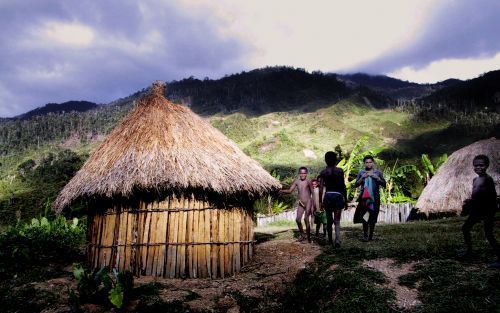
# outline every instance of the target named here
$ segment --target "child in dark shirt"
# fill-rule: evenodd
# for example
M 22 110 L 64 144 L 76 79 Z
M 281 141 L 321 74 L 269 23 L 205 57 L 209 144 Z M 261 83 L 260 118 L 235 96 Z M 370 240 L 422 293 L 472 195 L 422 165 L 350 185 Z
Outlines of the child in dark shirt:
M 470 207 L 469 215 L 462 228 L 466 249 L 465 253 L 459 255 L 463 258 L 469 258 L 473 255 L 472 250 L 472 245 L 471 230 L 474 224 L 483 221 L 485 235 L 497 257 L 497 261 L 489 266 L 495 268 L 500 268 L 500 247 L 494 236 L 494 224 L 495 214 L 497 209 L 495 184 L 492 177 L 485 172 L 489 166 L 489 158 L 484 155 L 477 155 L 473 160 L 474 171 L 478 176 L 474 178 L 471 198 L 465 200 L 464 207 Z

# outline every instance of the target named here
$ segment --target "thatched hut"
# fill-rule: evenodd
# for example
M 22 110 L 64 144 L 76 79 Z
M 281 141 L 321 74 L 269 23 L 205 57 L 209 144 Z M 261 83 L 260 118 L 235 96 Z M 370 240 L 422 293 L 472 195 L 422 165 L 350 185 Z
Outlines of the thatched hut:
M 59 212 L 77 200 L 86 200 L 89 216 L 87 262 L 90 267 L 112 267 L 121 270 L 127 269 L 138 275 L 147 275 L 169 277 L 223 277 L 237 272 L 253 255 L 253 236 L 252 203 L 257 198 L 280 187 L 279 182 L 266 172 L 258 163 L 247 156 L 231 141 L 206 121 L 184 106 L 172 103 L 165 98 L 165 83 L 155 82 L 151 88 L 150 94 L 138 101 L 135 108 L 117 125 L 60 193 L 54 204 L 55 209 Z
M 497 191 L 500 195 L 500 140 L 492 137 L 491 139 L 481 140 L 454 152 L 443 165 L 439 168 L 437 173 L 432 178 L 424 189 L 415 206 L 422 212 L 426 214 L 451 213 L 459 214 L 462 209 L 462 202 L 471 195 L 473 178 L 477 176 L 474 171 L 472 165 L 473 158 L 480 153 L 488 156 L 490 160 L 490 165 L 487 173 L 494 178 Z

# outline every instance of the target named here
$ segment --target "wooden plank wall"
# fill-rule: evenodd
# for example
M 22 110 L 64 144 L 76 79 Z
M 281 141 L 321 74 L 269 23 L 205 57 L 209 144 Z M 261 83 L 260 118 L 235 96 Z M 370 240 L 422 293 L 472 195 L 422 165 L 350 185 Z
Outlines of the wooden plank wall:
M 207 203 L 186 199 L 171 199 L 158 203 L 142 204 L 135 210 L 116 207 L 103 214 L 93 216 L 88 230 L 89 246 L 87 252 L 87 261 L 92 268 L 108 267 L 120 270 L 129 270 L 138 275 L 156 276 L 174 278 L 196 278 L 209 277 L 213 278 L 229 276 L 239 271 L 252 257 L 254 245 L 252 213 L 242 208 L 220 209 L 211 208 Z

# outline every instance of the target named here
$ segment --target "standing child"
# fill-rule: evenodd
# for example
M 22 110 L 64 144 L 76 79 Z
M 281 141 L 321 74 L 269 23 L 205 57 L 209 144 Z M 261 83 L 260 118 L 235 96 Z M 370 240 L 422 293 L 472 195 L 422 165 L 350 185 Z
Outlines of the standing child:
M 301 240 L 304 240 L 305 238 L 302 225 L 302 218 L 305 214 L 305 221 L 307 238 L 308 242 L 311 242 L 310 233 L 310 218 L 312 211 L 312 201 L 311 197 L 312 193 L 312 189 L 311 182 L 307 179 L 308 171 L 307 167 L 299 167 L 299 178 L 294 180 L 292 184 L 289 189 L 280 190 L 284 193 L 292 193 L 297 187 L 298 191 L 298 203 L 296 221 L 301 236 Z
M 322 205 L 325 210 L 327 218 L 327 224 L 328 242 L 338 249 L 341 243 L 340 236 L 340 228 L 341 210 L 347 208 L 347 197 L 346 186 L 344 180 L 344 173 L 342 169 L 336 166 L 337 162 L 337 154 L 332 151 L 325 152 L 325 159 L 326 167 L 320 174 L 320 186 Z M 333 242 L 332 225 L 335 225 L 335 242 Z
M 363 160 L 365 168 L 359 172 L 356 178 L 355 187 L 361 186 L 360 190 L 360 194 L 358 198 L 358 205 L 355 212 L 354 219 L 354 223 L 362 223 L 363 227 L 363 241 L 371 241 L 373 238 L 374 228 L 377 221 L 380 209 L 380 193 L 379 189 L 386 186 L 386 182 L 381 171 L 374 168 L 374 158 L 368 154 Z
M 316 237 L 319 237 L 319 231 L 322 224 L 323 226 L 323 237 L 326 237 L 326 232 L 327 234 L 326 228 L 327 220 L 326 213 L 323 209 L 320 202 L 320 194 L 319 183 L 317 179 L 313 179 L 311 182 L 313 188 L 312 195 L 313 212 L 314 216 L 314 222 L 316 225 L 316 231 L 315 233 Z
M 494 225 L 495 215 L 497 208 L 497 196 L 494 183 L 493 178 L 486 173 L 489 163 L 489 158 L 484 155 L 477 155 L 473 160 L 473 167 L 475 172 L 478 176 L 474 178 L 473 183 L 471 198 L 466 200 L 464 204 L 464 208 L 470 208 L 469 216 L 462 227 L 466 251 L 459 256 L 465 258 L 469 258 L 473 255 L 472 250 L 472 245 L 471 230 L 474 224 L 483 221 L 485 235 L 497 257 L 497 261 L 491 264 L 490 267 L 495 268 L 500 268 L 500 247 L 494 236 Z

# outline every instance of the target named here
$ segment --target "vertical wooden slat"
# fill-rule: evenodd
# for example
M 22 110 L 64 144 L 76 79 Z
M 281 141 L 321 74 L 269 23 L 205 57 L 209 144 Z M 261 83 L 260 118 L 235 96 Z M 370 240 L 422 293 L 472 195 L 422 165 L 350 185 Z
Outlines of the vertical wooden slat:
M 186 227 L 187 231 L 187 242 L 192 243 L 193 241 L 193 212 L 192 208 L 193 202 L 191 199 L 188 199 L 188 203 L 187 206 L 189 210 L 187 212 L 187 223 Z M 193 245 L 190 244 L 186 249 L 187 249 L 186 254 L 187 252 L 187 261 L 188 273 L 189 277 L 193 277 L 194 275 L 193 262 Z
M 164 266 L 165 268 L 164 277 L 169 277 L 172 269 L 173 264 L 172 260 L 173 256 L 173 247 L 171 244 L 167 244 L 165 248 L 166 250 L 166 263 Z M 175 230 L 174 227 L 173 217 L 174 212 L 168 211 L 166 216 L 168 227 L 168 232 L 165 237 L 166 237 L 166 243 L 170 243 L 173 242 L 173 235 Z M 170 198 L 164 202 L 163 206 L 164 206 L 170 210 L 174 204 L 172 198 Z
M 155 221 L 154 226 L 153 233 L 154 231 L 154 241 L 155 245 L 153 247 L 153 260 L 151 270 L 151 275 L 153 276 L 157 276 L 157 267 L 158 269 L 161 247 L 157 244 L 161 242 L 162 242 L 161 231 L 161 221 L 160 223 L 161 217 L 161 212 L 154 210 Z M 156 203 L 151 203 L 150 206 L 151 209 L 156 209 L 157 207 Z
M 158 216 L 156 211 L 152 211 L 151 213 L 150 236 L 150 244 L 154 244 L 148 247 L 148 255 L 147 272 L 146 270 L 147 275 L 153 275 L 153 269 L 156 263 L 156 247 L 155 243 L 157 242 L 157 228 Z M 147 204 L 146 207 L 148 209 L 152 209 L 152 208 L 151 204 Z
M 240 233 L 241 225 L 241 221 L 242 213 L 243 213 L 241 209 L 234 209 L 235 213 L 235 219 L 233 229 L 235 230 L 234 239 L 237 242 L 241 240 L 241 231 Z M 241 266 L 241 262 L 240 258 L 241 254 L 240 243 L 236 243 L 235 245 L 234 243 L 234 256 L 235 260 L 234 271 L 237 272 L 240 270 Z
M 171 212 L 172 216 L 173 236 L 170 242 L 176 243 L 178 239 L 179 219 L 179 212 Z M 172 245 L 172 249 L 171 250 L 172 254 L 171 263 L 172 261 L 169 277 L 173 278 L 176 277 L 176 270 L 178 247 L 177 245 Z
M 211 253 L 210 251 L 211 259 L 211 277 L 216 279 L 217 275 L 217 260 L 218 256 L 217 251 L 218 253 L 217 245 L 212 243 L 217 242 L 217 226 L 218 224 L 217 209 L 208 210 L 210 211 L 210 240 L 211 244 L 210 247 Z
M 228 209 L 225 209 L 224 212 L 225 217 L 224 220 L 224 243 L 225 241 L 224 248 L 224 260 L 225 274 L 229 275 L 230 273 L 230 256 L 229 247 L 227 243 L 229 238 L 229 231 L 228 226 L 230 222 L 230 217 L 229 213 L 230 213 Z
M 219 268 L 221 277 L 224 278 L 225 276 L 225 246 L 223 243 L 225 239 L 225 215 L 226 210 L 222 208 L 219 212 L 220 219 L 219 222 Z
M 106 215 L 106 219 L 107 229 L 105 236 L 106 239 L 104 243 L 107 247 L 105 250 L 106 254 L 105 261 L 103 266 L 107 266 L 110 267 L 111 265 L 112 254 L 113 238 L 115 227 L 115 215 L 109 214 L 110 215 Z
M 242 241 L 246 241 L 246 234 L 245 230 L 246 220 L 246 215 L 245 210 L 241 210 L 241 221 L 239 229 L 240 235 L 240 240 Z M 246 243 L 244 243 L 240 245 L 240 256 L 241 266 L 245 265 L 246 263 L 245 251 L 246 247 Z
M 172 267 L 174 263 L 172 259 L 173 257 L 173 245 L 170 244 L 166 246 L 167 256 L 167 258 L 165 268 L 165 277 L 170 277 L 170 274 L 172 270 Z M 168 212 L 167 216 L 168 224 L 169 224 L 167 237 L 166 242 L 170 243 L 173 242 L 174 230 L 173 214 L 176 212 Z
M 229 258 L 228 263 L 229 261 L 229 271 L 230 275 L 234 275 L 234 242 L 234 227 L 235 211 L 233 208 L 229 210 L 229 215 L 230 219 L 228 225 L 227 224 L 228 232 L 228 241 L 231 242 L 228 246 Z
M 114 216 L 115 221 L 115 225 L 113 243 L 114 247 L 113 250 L 113 258 L 111 268 L 117 268 L 117 270 L 121 270 L 124 256 L 124 252 L 125 246 L 120 246 L 124 244 L 124 238 L 126 235 L 125 227 L 126 229 L 126 216 L 121 207 L 119 212 L 118 210 Z M 124 221 L 125 225 L 122 225 Z
M 193 203 L 193 242 L 199 242 L 199 228 L 198 230 L 199 222 L 199 210 L 196 210 L 197 203 Z M 199 277 L 198 275 L 199 271 L 198 266 L 198 245 L 194 245 L 193 248 L 193 277 L 195 278 Z
M 145 221 L 143 229 L 143 236 L 140 242 L 147 245 L 141 245 L 141 274 L 146 275 L 147 275 L 147 267 L 149 260 L 149 248 L 148 244 L 150 243 L 151 223 L 151 219 L 152 213 L 150 212 L 145 212 L 144 215 L 144 221 Z M 142 202 L 140 208 L 144 210 L 145 208 L 144 204 Z
M 211 224 L 212 223 L 211 218 L 211 210 L 207 209 L 209 210 L 204 210 L 205 218 L 205 236 L 204 241 L 208 243 L 204 245 L 206 263 L 207 277 L 212 277 L 211 256 L 211 246 L 210 242 Z
M 253 222 L 252 217 L 250 214 L 248 217 L 248 222 L 247 226 L 249 231 L 249 241 L 254 239 L 253 226 Z M 253 258 L 253 253 L 254 245 L 255 244 L 251 243 L 249 245 L 249 259 Z
M 108 227 L 107 222 L 106 215 L 101 215 L 102 223 L 100 236 L 99 245 L 104 245 L 106 234 L 105 236 Z M 102 267 L 105 262 L 104 257 L 105 253 L 104 251 L 105 249 L 99 246 L 98 251 L 98 258 L 97 267 Z
M 185 218 L 185 211 L 184 211 L 187 202 L 184 196 L 179 207 L 183 209 L 177 213 L 179 218 L 178 234 L 177 243 L 185 243 L 185 233 L 186 229 Z M 184 275 L 185 265 L 184 267 L 185 261 L 185 255 L 186 249 L 185 245 L 179 245 L 177 251 L 176 273 L 176 277 L 180 277 Z
M 166 245 L 165 245 L 167 234 L 167 227 L 168 211 L 162 211 L 158 212 L 159 218 L 159 223 L 157 233 L 158 231 L 158 243 L 160 244 L 158 247 L 158 258 L 156 268 L 156 272 L 155 276 L 164 276 L 164 270 L 166 251 Z
M 139 233 L 139 229 L 138 228 L 140 219 L 139 218 L 139 213 L 137 212 L 133 212 L 135 213 L 131 213 L 132 215 L 133 224 L 131 228 L 131 257 L 129 265 L 130 266 L 130 270 L 133 274 L 137 275 L 139 271 L 139 267 L 138 266 L 140 263 L 140 256 L 137 244 L 138 242 Z
M 198 252 L 198 265 L 199 277 L 207 277 L 207 272 L 205 252 L 204 244 L 199 244 L 198 246 L 197 244 Z M 205 215 L 203 210 L 201 210 L 202 206 L 201 202 L 198 203 L 199 215 L 199 225 L 198 227 L 200 236 L 199 237 L 199 242 L 201 243 L 205 242 L 206 232 L 206 224 Z
M 182 235 L 180 239 L 179 237 L 179 242 L 186 243 L 187 241 L 187 229 L 188 225 L 187 221 L 188 215 L 188 211 L 184 209 L 181 213 L 181 221 L 182 221 L 180 229 Z M 182 278 L 186 277 L 186 272 L 187 266 L 186 268 L 187 260 L 187 246 L 182 244 L 181 249 L 181 257 L 180 262 L 179 275 L 178 276 Z M 188 201 L 184 201 L 185 208 L 186 207 L 188 206 Z
M 218 209 L 209 210 L 211 211 L 211 236 L 210 240 L 212 244 L 211 245 L 211 268 L 212 278 L 217 278 L 218 276 L 218 245 L 216 244 L 218 241 Z
M 125 228 L 126 234 L 124 239 L 125 245 L 126 243 L 125 253 L 125 257 L 123 261 L 123 267 L 121 267 L 125 270 L 134 270 L 131 268 L 132 262 L 132 252 L 133 248 L 132 246 L 134 238 L 135 215 L 135 213 L 131 213 L 129 210 L 127 213 L 126 211 L 126 230 Z

